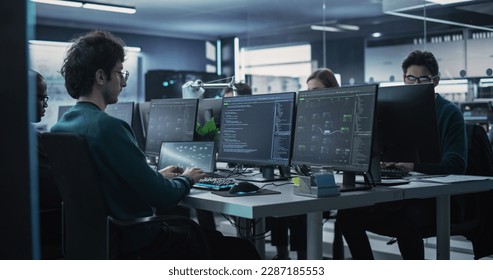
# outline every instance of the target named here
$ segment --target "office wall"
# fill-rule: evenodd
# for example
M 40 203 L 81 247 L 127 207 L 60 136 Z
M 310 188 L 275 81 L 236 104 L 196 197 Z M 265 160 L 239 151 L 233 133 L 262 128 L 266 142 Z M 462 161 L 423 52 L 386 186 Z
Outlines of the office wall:
M 185 39 L 163 37 L 125 33 L 114 32 L 114 34 L 122 38 L 125 42 L 127 46 L 139 47 L 142 49 L 139 55 L 141 59 L 140 63 L 138 93 L 139 101 L 144 100 L 145 78 L 145 73 L 150 70 L 155 70 L 162 69 L 166 70 L 195 71 L 205 71 L 207 61 L 205 57 L 205 41 L 201 40 Z M 41 25 L 36 25 L 36 40 L 58 41 L 67 42 L 75 36 L 91 31 L 87 29 L 80 29 Z M 134 73 L 130 73 L 134 77 Z
M 364 83 L 364 60 L 365 42 L 363 38 L 349 38 L 351 39 L 331 40 L 326 41 L 325 45 L 326 49 L 326 67 L 331 69 L 336 73 L 341 74 L 341 85 L 359 84 Z M 324 45 L 322 41 L 311 42 L 312 50 L 312 59 L 317 61 L 319 68 L 323 67 L 323 49 Z

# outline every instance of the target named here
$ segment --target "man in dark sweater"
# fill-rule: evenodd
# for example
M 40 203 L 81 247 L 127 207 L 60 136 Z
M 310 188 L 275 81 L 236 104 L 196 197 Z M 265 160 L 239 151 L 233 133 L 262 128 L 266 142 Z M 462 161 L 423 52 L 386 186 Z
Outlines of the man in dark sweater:
M 436 217 L 435 198 L 429 199 L 416 199 L 387 203 L 382 203 L 371 206 L 338 211 L 337 220 L 350 249 L 353 259 L 374 259 L 366 231 L 388 236 L 396 237 L 401 254 L 404 259 L 424 259 L 423 233 L 431 228 L 436 228 Z M 381 163 L 385 167 L 394 166 L 401 169 L 429 174 L 462 174 L 466 171 L 467 155 L 467 142 L 465 126 L 462 114 L 457 106 L 442 97 L 437 92 L 436 101 L 437 117 L 441 148 L 441 162 L 436 164 L 414 163 Z M 438 63 L 431 52 L 417 50 L 410 53 L 402 64 L 403 76 L 405 84 L 426 83 L 432 83 L 438 85 L 440 79 Z
M 174 166 L 170 166 L 158 171 L 153 170 L 147 163 L 145 155 L 139 148 L 134 134 L 131 128 L 126 122 L 108 115 L 104 111 L 107 105 L 117 102 L 121 91 L 126 85 L 129 73 L 122 68 L 125 57 L 124 44 L 122 40 L 108 32 L 100 31 L 93 31 L 76 39 L 68 51 L 62 66 L 61 73 L 65 79 L 65 86 L 70 96 L 77 100 L 76 105 L 69 109 L 51 130 L 53 132 L 63 132 L 76 133 L 84 137 L 88 145 L 95 163 L 105 200 L 111 215 L 118 219 L 132 219 L 152 215 L 156 208 L 165 210 L 176 207 L 181 199 L 188 194 L 195 181 L 204 177 L 206 173 L 195 167 L 183 171 Z M 225 237 L 217 231 L 205 232 L 208 244 L 203 244 L 196 232 L 187 227 L 171 226 L 164 223 L 142 226 L 137 226 L 122 232 L 119 247 L 125 257 L 148 259 L 202 259 L 211 257 L 217 259 L 259 258 L 257 252 L 248 241 L 232 237 Z M 210 255 L 204 250 L 210 248 Z

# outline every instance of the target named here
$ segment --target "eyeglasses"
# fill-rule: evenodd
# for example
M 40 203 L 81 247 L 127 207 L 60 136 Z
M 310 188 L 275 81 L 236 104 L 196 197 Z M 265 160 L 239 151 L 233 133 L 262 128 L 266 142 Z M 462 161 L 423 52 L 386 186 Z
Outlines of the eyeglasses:
M 418 77 L 411 75 L 407 75 L 405 76 L 404 77 L 404 82 L 407 84 L 416 84 L 419 80 L 419 83 L 427 83 L 434 82 L 434 80 L 439 76 L 437 75 L 431 77 L 429 76 L 424 76 Z
M 129 77 L 129 72 L 127 70 L 124 70 L 120 71 L 115 71 L 117 74 L 118 72 L 121 78 L 124 82 L 128 82 L 127 81 Z
M 47 104 L 48 100 L 49 100 L 49 96 L 41 95 L 39 95 L 37 96 L 39 101 L 42 101 Z

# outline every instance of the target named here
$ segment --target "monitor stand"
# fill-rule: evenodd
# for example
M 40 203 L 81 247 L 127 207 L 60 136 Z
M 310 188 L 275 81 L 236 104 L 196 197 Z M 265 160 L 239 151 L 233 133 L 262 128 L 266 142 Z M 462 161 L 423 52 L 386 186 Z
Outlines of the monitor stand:
M 356 174 L 357 173 L 353 172 L 344 171 L 343 174 L 343 181 L 341 185 L 340 183 L 340 192 L 360 191 L 365 190 L 370 190 L 371 186 L 367 184 L 363 183 L 357 183 L 356 180 Z
M 276 181 L 289 180 L 289 173 L 286 175 L 287 172 L 289 172 L 289 167 L 284 168 L 284 167 L 279 166 L 280 174 L 281 175 L 275 175 L 274 172 L 275 166 L 263 166 L 261 167 L 260 168 L 260 174 L 254 175 L 253 176 L 235 177 L 236 180 L 248 181 L 259 182 L 267 182 Z M 288 169 L 287 171 L 284 169 Z

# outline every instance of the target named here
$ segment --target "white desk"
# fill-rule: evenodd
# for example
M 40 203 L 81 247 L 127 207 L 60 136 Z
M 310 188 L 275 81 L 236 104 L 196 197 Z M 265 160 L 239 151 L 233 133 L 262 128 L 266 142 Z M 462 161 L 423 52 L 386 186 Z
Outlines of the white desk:
M 308 259 L 322 259 L 323 237 L 322 239 L 323 225 L 322 212 L 332 210 L 358 207 L 371 205 L 377 203 L 413 198 L 424 198 L 437 197 L 437 259 L 447 259 L 451 256 L 449 251 L 450 245 L 450 195 L 471 192 L 485 191 L 493 189 L 493 180 L 480 181 L 446 184 L 423 182 L 412 182 L 407 185 L 374 188 L 369 191 L 345 192 L 339 196 L 323 198 L 313 198 L 294 195 L 290 184 L 276 187 L 268 186 L 269 189 L 280 191 L 282 194 L 241 197 L 224 197 L 213 194 L 207 191 L 193 190 L 190 195 L 184 198 L 182 205 L 192 208 L 207 210 L 249 219 L 257 219 L 272 216 L 289 216 L 303 214 L 307 214 L 307 253 Z

